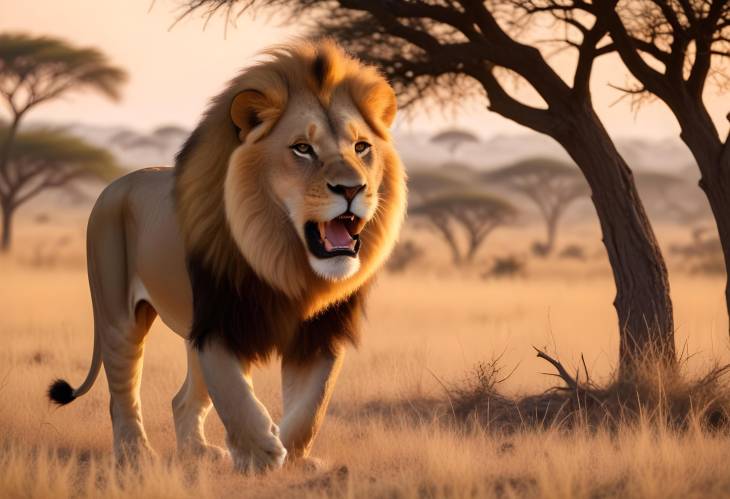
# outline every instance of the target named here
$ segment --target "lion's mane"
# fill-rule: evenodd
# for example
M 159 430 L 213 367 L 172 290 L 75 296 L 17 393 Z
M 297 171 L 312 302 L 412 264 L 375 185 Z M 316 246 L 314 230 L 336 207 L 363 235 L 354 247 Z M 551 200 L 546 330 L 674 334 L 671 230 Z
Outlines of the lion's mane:
M 254 203 L 256 209 L 238 213 L 235 220 L 228 220 L 224 197 L 224 184 L 229 165 L 237 160 L 235 152 L 240 145 L 239 130 L 231 121 L 230 112 L 233 100 L 241 91 L 252 90 L 265 92 L 272 106 L 248 117 L 251 126 L 264 142 L 268 129 L 260 123 L 273 120 L 284 111 L 293 89 L 306 89 L 316 96 L 326 109 L 334 92 L 346 91 L 374 132 L 383 140 L 391 142 L 389 131 L 374 116 L 395 112 L 392 89 L 376 70 L 348 56 L 332 42 L 320 41 L 280 46 L 266 52 L 264 61 L 242 71 L 211 103 L 201 121 L 176 157 L 175 203 L 186 250 L 187 264 L 193 290 L 193 323 L 190 339 L 201 348 L 210 339 L 220 335 L 232 350 L 249 359 L 263 359 L 274 351 L 306 359 L 317 351 L 337 348 L 344 339 L 356 343 L 364 290 L 395 244 L 405 209 L 405 177 L 400 160 L 392 147 L 383 153 L 384 169 L 377 215 L 367 225 L 362 233 L 361 268 L 353 277 L 334 283 L 325 281 L 315 275 L 308 264 L 304 247 L 293 230 L 271 230 L 289 223 L 276 208 L 264 179 L 266 157 L 256 155 L 252 164 L 243 165 L 249 174 L 236 199 L 246 199 L 249 207 Z M 240 220 L 245 220 L 249 234 L 259 235 L 255 248 L 244 255 L 237 241 Z

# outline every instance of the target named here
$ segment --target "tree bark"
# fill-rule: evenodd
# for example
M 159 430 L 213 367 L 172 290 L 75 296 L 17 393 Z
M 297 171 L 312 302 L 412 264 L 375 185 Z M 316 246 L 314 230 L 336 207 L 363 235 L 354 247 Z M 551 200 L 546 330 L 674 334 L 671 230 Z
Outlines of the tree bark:
M 681 128 L 680 136 L 690 150 L 701 172 L 700 187 L 705 193 L 714 216 L 722 249 L 726 272 L 730 267 L 730 142 L 723 144 L 711 119 L 703 106 L 687 97 L 680 102 L 668 103 L 678 120 Z M 730 283 L 726 276 L 725 297 L 727 311 L 730 313 Z
M 620 338 L 619 375 L 625 377 L 652 354 L 670 367 L 675 364 L 673 313 L 666 267 L 659 247 L 635 186 L 632 172 L 619 153 L 589 103 L 575 104 L 566 119 L 568 126 L 552 135 L 567 151 L 582 171 L 592 191 L 592 199 L 602 228 L 603 240 L 612 269 L 616 288 L 615 306 L 619 320 Z

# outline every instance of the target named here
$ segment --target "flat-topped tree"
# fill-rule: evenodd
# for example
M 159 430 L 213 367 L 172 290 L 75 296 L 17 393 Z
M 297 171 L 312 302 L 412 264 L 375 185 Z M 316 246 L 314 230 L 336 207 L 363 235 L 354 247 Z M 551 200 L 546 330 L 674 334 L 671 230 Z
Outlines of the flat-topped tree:
M 227 11 L 231 18 L 249 9 L 263 8 L 291 14 L 298 22 L 307 17 L 315 24 L 317 33 L 331 36 L 361 58 L 380 66 L 394 85 L 402 107 L 425 101 L 436 107 L 454 105 L 486 95 L 489 109 L 519 124 L 548 135 L 560 143 L 580 168 L 592 190 L 592 199 L 602 228 L 603 240 L 613 272 L 617 292 L 615 301 L 620 335 L 620 375 L 630 375 L 635 361 L 651 351 L 658 352 L 667 365 L 674 365 L 674 325 L 666 268 L 657 242 L 636 190 L 629 167 L 619 153 L 594 110 L 591 98 L 590 82 L 594 60 L 612 49 L 606 44 L 607 26 L 594 20 L 579 32 L 574 44 L 578 52 L 570 79 L 566 82 L 538 49 L 522 37 L 526 32 L 514 17 L 520 14 L 511 0 L 484 1 L 480 0 L 429 1 L 423 0 L 188 0 L 182 16 L 198 10 L 208 16 Z M 533 105 L 519 100 L 508 90 L 511 80 L 505 73 L 516 75 L 534 90 L 544 104 Z
M 48 37 L 38 37 L 20 33 L 0 33 L 0 99 L 9 112 L 10 117 L 0 145 L 0 197 L 9 199 L 10 177 L 8 162 L 13 144 L 22 120 L 29 111 L 44 103 L 67 95 L 75 91 L 91 91 L 113 99 L 118 99 L 120 86 L 126 81 L 126 73 L 121 69 L 110 64 L 106 56 L 94 48 L 78 48 L 59 39 Z M 9 249 L 10 240 L 3 239 L 0 245 L 0 252 Z M 3 215 L 8 206 L 0 205 Z
M 0 202 L 3 206 L 2 219 L 2 243 L 6 248 L 11 243 L 13 217 L 20 207 L 47 190 L 67 187 L 81 179 L 92 179 L 108 181 L 119 175 L 122 171 L 116 164 L 111 154 L 104 149 L 93 146 L 78 138 L 61 131 L 46 129 L 32 129 L 27 131 L 17 133 L 6 163 L 7 181 L 0 195 Z M 6 139 L 10 131 L 6 128 L 0 128 L 0 140 Z
M 572 203 L 579 199 L 590 195 L 590 189 L 576 167 L 557 160 L 546 158 L 529 158 L 493 171 L 484 173 L 483 178 L 487 183 L 498 183 L 527 197 L 536 205 L 546 225 L 547 237 L 545 243 L 536 243 L 535 248 L 536 252 L 541 255 L 551 254 L 556 242 L 558 225 L 561 218 Z
M 476 135 L 467 130 L 455 128 L 444 130 L 438 133 L 431 138 L 431 142 L 438 144 L 443 144 L 447 149 L 452 156 L 460 146 L 467 143 L 478 143 L 479 139 Z
M 515 218 L 517 211 L 509 202 L 497 196 L 482 192 L 462 191 L 456 191 L 435 196 L 408 211 L 410 216 L 422 218 L 428 222 L 429 227 L 445 241 L 450 248 L 453 264 L 460 265 L 473 262 L 475 255 L 486 239 L 497 227 L 508 224 Z M 459 232 L 463 233 L 466 239 L 465 244 L 460 242 Z
M 458 174 L 451 173 L 442 169 L 435 169 L 434 168 L 411 171 L 408 176 L 408 187 L 409 197 L 411 201 L 416 203 L 423 202 L 436 195 L 466 188 L 467 184 Z

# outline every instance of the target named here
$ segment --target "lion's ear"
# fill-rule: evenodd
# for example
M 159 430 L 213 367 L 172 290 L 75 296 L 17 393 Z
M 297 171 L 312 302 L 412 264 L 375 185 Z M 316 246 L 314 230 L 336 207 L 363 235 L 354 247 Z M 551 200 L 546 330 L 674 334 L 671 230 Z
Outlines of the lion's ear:
M 380 118 L 384 125 L 390 128 L 392 125 L 395 119 L 397 111 L 397 99 L 394 91 L 390 85 L 379 85 L 379 93 L 375 98 L 377 102 L 379 110 Z
M 261 131 L 257 130 L 256 135 L 249 138 L 254 141 L 259 139 L 271 129 L 281 113 L 281 108 L 263 93 L 257 90 L 250 89 L 239 92 L 233 99 L 230 109 L 230 118 L 239 130 L 239 137 L 242 142 L 246 141 L 250 132 L 260 127 Z
M 383 136 L 387 135 L 387 131 L 392 125 L 396 115 L 397 109 L 397 102 L 395 94 L 391 86 L 384 82 L 371 85 L 357 85 L 352 90 L 354 99 L 358 107 L 370 126 L 379 134 Z

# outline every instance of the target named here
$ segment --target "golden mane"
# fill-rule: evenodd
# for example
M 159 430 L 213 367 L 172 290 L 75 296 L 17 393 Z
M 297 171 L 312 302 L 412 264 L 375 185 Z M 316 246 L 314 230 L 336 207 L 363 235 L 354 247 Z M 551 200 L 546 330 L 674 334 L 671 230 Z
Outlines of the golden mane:
M 176 158 L 175 200 L 177 212 L 188 255 L 195 255 L 219 277 L 239 280 L 253 269 L 267 283 L 290 298 L 299 299 L 306 293 L 314 298 L 303 305 L 303 315 L 309 316 L 331 303 L 345 298 L 362 286 L 390 252 L 395 242 L 405 209 L 405 178 L 400 160 L 394 150 L 383 150 L 384 173 L 378 214 L 363 231 L 362 271 L 336 285 L 317 278 L 307 264 L 304 249 L 294 230 L 271 233 L 271 227 L 282 227 L 282 220 L 267 189 L 261 187 L 266 157 L 259 157 L 255 164 L 239 165 L 246 173 L 245 181 L 237 183 L 240 190 L 227 198 L 230 204 L 245 199 L 248 207 L 255 199 L 256 209 L 241 214 L 250 235 L 261 233 L 255 250 L 243 256 L 234 233 L 241 223 L 226 216 L 224 186 L 229 164 L 236 161 L 236 150 L 241 144 L 240 133 L 246 122 L 237 127 L 231 119 L 231 108 L 237 95 L 246 91 L 265 93 L 270 106 L 247 118 L 251 128 L 258 127 L 246 140 L 246 144 L 253 144 L 265 137 L 272 125 L 259 126 L 262 122 L 273 124 L 286 107 L 289 97 L 302 90 L 312 92 L 326 109 L 335 92 L 346 91 L 367 123 L 380 138 L 389 143 L 391 139 L 386 123 L 391 123 L 396 110 L 393 91 L 377 70 L 347 55 L 333 42 L 326 40 L 317 42 L 303 42 L 277 47 L 264 52 L 265 60 L 241 72 L 222 93 L 213 99 L 203 118 Z

